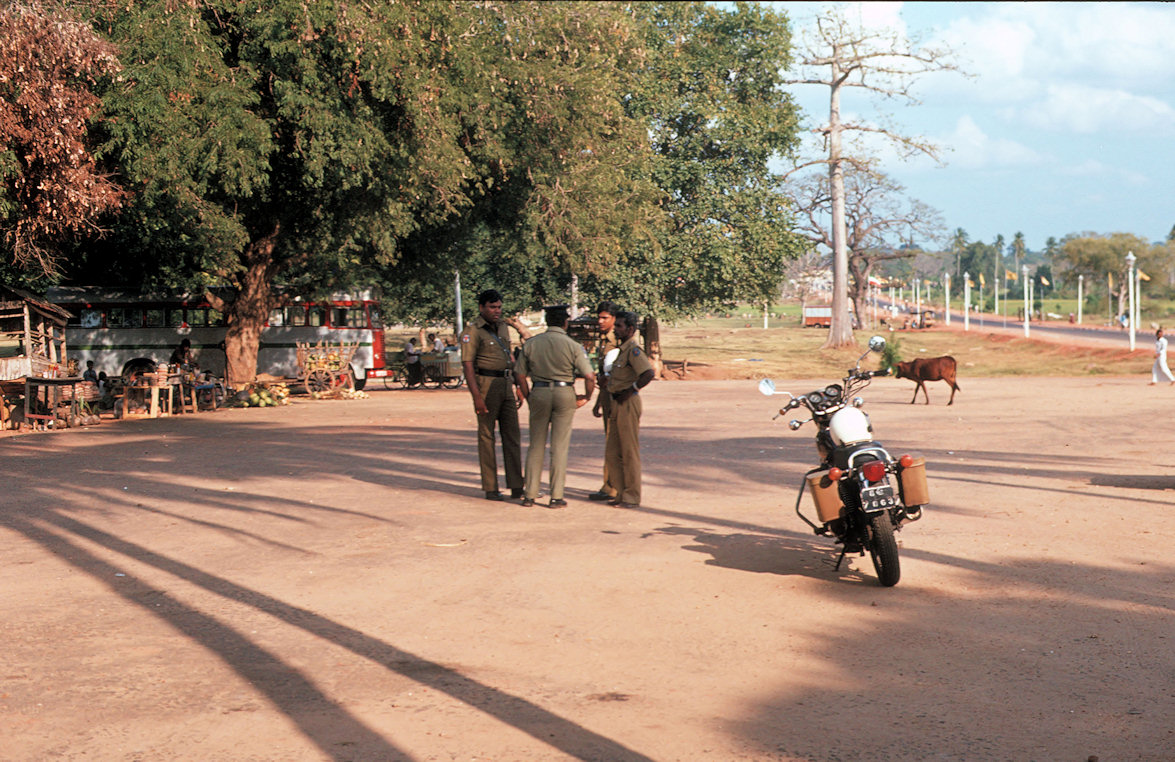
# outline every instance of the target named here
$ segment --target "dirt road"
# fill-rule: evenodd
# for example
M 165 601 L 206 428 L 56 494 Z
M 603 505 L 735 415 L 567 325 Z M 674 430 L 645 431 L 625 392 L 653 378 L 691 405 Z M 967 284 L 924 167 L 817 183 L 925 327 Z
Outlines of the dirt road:
M 962 379 L 955 406 L 947 407 L 943 384 L 931 384 L 931 406 L 910 406 L 911 383 L 881 378 L 865 394 L 876 430 L 887 446 L 928 456 L 933 504 L 925 518 L 901 531 L 903 577 L 896 589 L 879 588 L 866 558 L 834 574 L 830 543 L 812 535 L 792 512 L 796 483 L 814 459 L 809 428 L 791 433 L 751 382 L 657 382 L 645 393 L 645 506 L 626 512 L 580 499 L 598 486 L 603 432 L 585 410 L 577 417 L 568 487 L 571 506 L 560 511 L 480 500 L 472 410 L 466 391 L 376 391 L 368 401 L 298 403 L 290 408 L 237 410 L 0 440 L 8 491 L 0 515 L 0 643 L 0 760 L 1005 760 L 1167 760 L 1175 749 L 1174 565 L 1169 548 L 1175 533 L 1174 390 L 1134 378 Z M 804 392 L 828 380 L 779 380 L 779 387 Z

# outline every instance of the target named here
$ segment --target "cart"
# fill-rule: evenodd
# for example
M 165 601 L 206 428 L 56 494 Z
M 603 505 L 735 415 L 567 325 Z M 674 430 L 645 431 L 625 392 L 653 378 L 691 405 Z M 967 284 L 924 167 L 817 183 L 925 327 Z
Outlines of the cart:
M 441 352 L 433 352 L 422 354 L 422 361 L 424 365 L 424 382 L 437 388 L 455 389 L 460 387 L 464 382 L 464 374 L 460 351 L 455 348 L 451 350 L 447 349 Z
M 354 375 L 350 363 L 358 347 L 358 343 L 350 344 L 345 343 L 333 344 L 321 341 L 312 345 L 308 342 L 296 342 L 296 352 L 300 378 L 309 392 L 324 392 L 339 388 L 353 389 L 355 385 Z
M 389 388 L 394 384 L 404 388 L 414 388 L 422 386 L 437 388 L 455 389 L 462 386 L 465 380 L 459 349 L 453 348 L 438 352 L 423 353 L 420 360 L 421 370 L 419 379 L 414 381 L 410 378 L 408 366 L 404 352 L 397 352 L 389 355 L 394 373 L 384 379 L 385 388 Z

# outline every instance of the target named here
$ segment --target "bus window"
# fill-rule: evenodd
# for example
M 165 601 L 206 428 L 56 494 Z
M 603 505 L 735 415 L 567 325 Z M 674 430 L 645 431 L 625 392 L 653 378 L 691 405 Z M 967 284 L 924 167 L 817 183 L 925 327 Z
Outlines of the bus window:
M 355 328 L 366 328 L 367 326 L 364 310 L 361 308 L 354 308 L 347 311 L 348 327 Z
M 136 327 L 131 324 L 128 313 L 132 311 L 122 308 L 110 308 L 107 317 L 107 324 L 109 328 L 123 328 Z
M 341 328 L 348 327 L 347 316 L 347 308 L 333 308 L 330 310 L 331 326 L 335 328 Z
M 101 326 L 102 322 L 102 314 L 100 310 L 94 309 L 81 309 L 79 323 L 82 328 L 96 328 Z
M 203 326 L 207 325 L 207 316 L 206 311 L 202 308 L 188 308 L 186 311 L 186 318 L 189 325 L 194 326 Z
M 207 310 L 208 320 L 207 324 L 211 326 L 221 326 L 225 324 L 225 320 L 223 314 L 216 310 L 211 308 Z
M 149 309 L 145 311 L 145 327 L 164 327 L 164 310 L 160 309 Z
M 289 310 L 289 325 L 294 326 L 303 326 L 307 325 L 305 308 L 301 305 L 296 305 L 288 308 Z
M 285 310 L 282 308 L 278 308 L 270 311 L 268 322 L 268 325 L 274 327 L 281 327 L 285 325 Z
M 182 309 L 174 308 L 168 308 L 166 311 L 166 324 L 168 327 L 175 328 L 181 327 L 184 323 L 184 312 Z
M 370 325 L 372 329 L 378 329 L 382 328 L 378 304 L 370 304 L 368 307 L 369 313 Z
M 311 307 L 308 311 L 308 325 L 315 327 L 320 327 L 326 324 L 324 309 L 316 307 Z

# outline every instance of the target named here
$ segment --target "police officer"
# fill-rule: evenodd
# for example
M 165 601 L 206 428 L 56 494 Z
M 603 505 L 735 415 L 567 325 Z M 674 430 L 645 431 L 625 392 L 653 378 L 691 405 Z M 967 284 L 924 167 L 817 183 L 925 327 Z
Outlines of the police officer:
M 487 500 L 504 500 L 499 488 L 495 444 L 495 423 L 500 433 L 507 485 L 513 498 L 521 498 L 524 484 L 521 465 L 520 432 L 517 409 L 521 399 L 516 397 L 509 329 L 502 319 L 502 295 L 492 288 L 478 295 L 479 317 L 467 327 L 460 337 L 463 370 L 478 419 L 478 449 L 482 486 Z
M 532 338 L 523 345 L 516 369 L 520 387 L 529 404 L 529 442 L 526 463 L 523 506 L 533 505 L 538 496 L 547 441 L 549 433 L 551 450 L 550 473 L 550 508 L 565 507 L 564 490 L 574 412 L 589 401 L 595 388 L 595 376 L 583 347 L 565 333 L 569 317 L 567 304 L 545 307 L 547 331 Z M 575 394 L 574 381 L 577 376 L 585 379 L 585 394 Z
M 601 392 L 597 397 L 592 411 L 594 416 L 603 419 L 605 442 L 611 425 L 610 412 L 610 396 L 607 392 L 607 369 L 605 365 L 605 359 L 609 351 L 619 348 L 620 344 L 614 331 L 615 317 L 621 310 L 613 301 L 602 301 L 597 308 L 597 325 L 599 332 L 599 340 L 596 353 L 597 379 Z M 606 458 L 604 462 L 602 486 L 595 492 L 588 495 L 589 499 L 596 501 L 611 501 L 616 497 L 617 491 L 610 478 Z
M 641 464 L 639 440 L 639 428 L 642 406 L 638 391 L 654 379 L 654 371 L 648 358 L 640 348 L 637 339 L 639 318 L 634 312 L 622 312 L 616 316 L 614 331 L 621 342 L 620 352 L 612 366 L 607 388 L 611 398 L 611 422 L 606 442 L 605 452 L 606 468 L 618 493 L 610 504 L 625 508 L 639 508 L 641 497 Z

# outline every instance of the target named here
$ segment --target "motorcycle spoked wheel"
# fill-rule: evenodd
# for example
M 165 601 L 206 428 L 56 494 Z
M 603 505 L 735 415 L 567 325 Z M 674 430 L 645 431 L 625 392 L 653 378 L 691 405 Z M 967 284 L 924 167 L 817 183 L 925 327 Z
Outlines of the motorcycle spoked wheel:
M 897 545 L 892 521 L 888 512 L 880 512 L 870 517 L 869 526 L 869 538 L 868 547 L 877 576 L 881 585 L 889 587 L 897 584 L 901 573 Z

